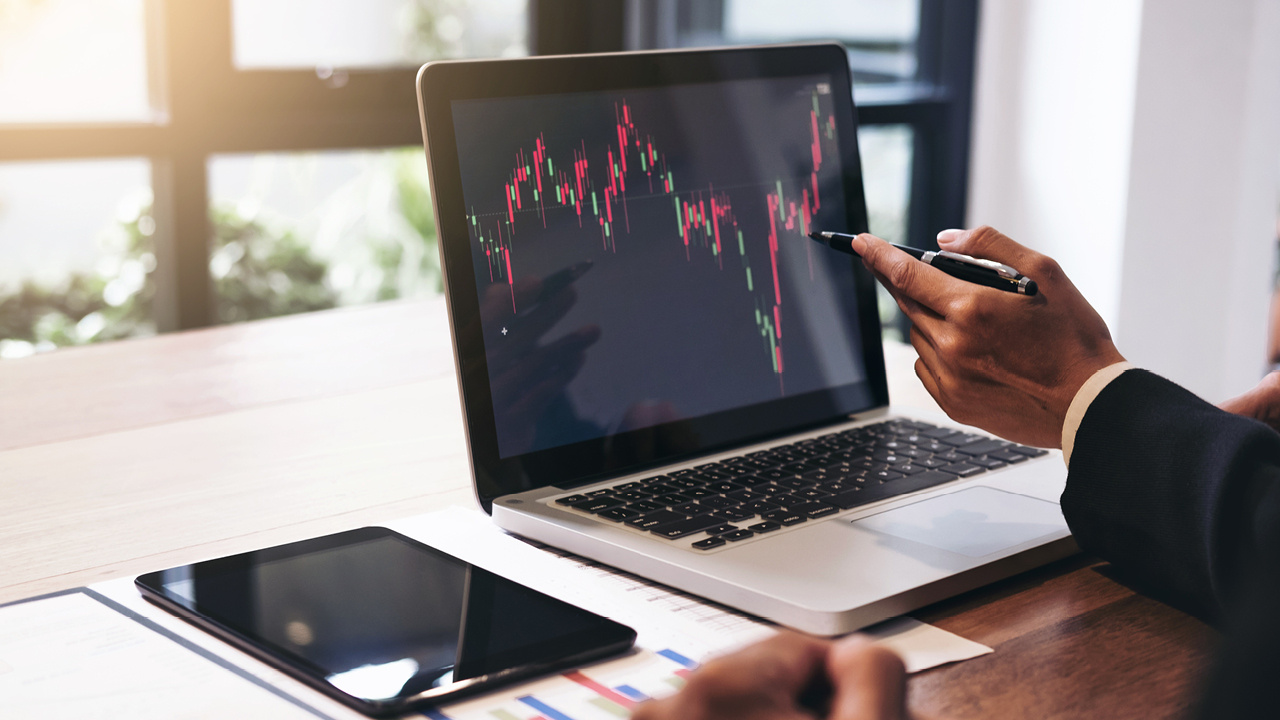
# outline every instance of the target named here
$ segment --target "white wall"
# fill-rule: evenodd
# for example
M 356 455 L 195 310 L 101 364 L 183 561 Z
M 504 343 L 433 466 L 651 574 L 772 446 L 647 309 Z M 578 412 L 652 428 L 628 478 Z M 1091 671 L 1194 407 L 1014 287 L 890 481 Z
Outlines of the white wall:
M 1263 370 L 1277 201 L 1277 161 L 1280 157 L 1280 13 L 1280 0 L 985 0 L 980 29 L 969 225 L 990 224 L 1028 245 L 1055 256 L 1108 323 L 1122 352 L 1132 361 L 1167 376 L 1215 402 L 1253 386 Z

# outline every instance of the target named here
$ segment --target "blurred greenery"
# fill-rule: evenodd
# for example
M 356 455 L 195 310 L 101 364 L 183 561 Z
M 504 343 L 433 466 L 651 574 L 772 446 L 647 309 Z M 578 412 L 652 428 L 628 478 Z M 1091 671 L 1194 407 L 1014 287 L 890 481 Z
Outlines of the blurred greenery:
M 155 222 L 151 216 L 149 198 L 142 202 L 132 198 L 125 201 L 133 209 L 99 239 L 103 254 L 94 272 L 73 272 L 59 285 L 43 286 L 31 280 L 24 281 L 14 292 L 0 292 L 0 357 L 17 357 L 62 346 L 75 345 L 155 334 L 151 305 L 156 291 L 152 275 L 156 265 L 153 244 Z
M 215 311 L 218 322 L 240 322 L 361 303 L 438 293 L 443 289 L 436 247 L 436 231 L 421 150 L 408 148 L 381 153 L 366 171 L 391 185 L 394 195 L 387 207 L 354 201 L 338 210 L 365 220 L 372 211 L 399 214 L 404 222 L 390 223 L 398 232 L 377 232 L 367 229 L 389 224 L 351 222 L 352 217 L 338 217 L 339 224 L 350 229 L 339 258 L 323 257 L 296 229 L 274 219 L 243 216 L 230 204 L 212 207 L 210 269 L 216 299 Z M 156 291 L 154 241 L 155 224 L 149 194 L 145 201 L 125 200 L 133 205 L 101 237 L 101 257 L 93 272 L 71 272 L 62 283 L 47 286 L 28 280 L 13 290 L 0 289 L 0 357 L 19 357 L 60 347 L 155 334 L 152 307 Z M 334 282 L 335 269 L 364 282 Z

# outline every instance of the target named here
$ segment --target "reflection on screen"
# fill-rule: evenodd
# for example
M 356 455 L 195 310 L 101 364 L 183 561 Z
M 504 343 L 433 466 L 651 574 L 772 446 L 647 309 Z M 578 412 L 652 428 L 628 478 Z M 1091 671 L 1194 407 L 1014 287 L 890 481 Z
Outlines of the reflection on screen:
M 849 260 L 806 239 L 810 228 L 845 230 L 848 224 L 830 78 L 819 76 L 676 86 L 626 91 L 455 101 L 453 112 L 500 454 L 505 457 L 865 381 Z
M 382 700 L 407 697 L 458 681 L 529 663 L 546 662 L 587 647 L 583 641 L 607 621 L 441 553 L 422 549 L 392 536 L 266 562 L 254 562 L 252 552 L 231 566 L 225 561 L 212 569 L 199 565 L 164 581 L 166 593 L 182 600 L 183 604 L 303 661 L 338 689 L 363 700 Z

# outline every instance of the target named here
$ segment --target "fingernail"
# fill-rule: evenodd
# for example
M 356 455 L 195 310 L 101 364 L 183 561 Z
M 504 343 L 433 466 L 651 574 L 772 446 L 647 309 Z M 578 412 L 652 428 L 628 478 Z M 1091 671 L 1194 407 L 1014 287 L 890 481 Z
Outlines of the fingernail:
M 867 242 L 865 238 L 868 234 L 862 233 L 855 236 L 851 241 L 851 246 L 854 251 L 860 254 L 865 250 Z
M 960 229 L 947 229 L 938 233 L 937 240 L 941 242 L 952 242 L 958 240 L 959 237 L 964 231 Z

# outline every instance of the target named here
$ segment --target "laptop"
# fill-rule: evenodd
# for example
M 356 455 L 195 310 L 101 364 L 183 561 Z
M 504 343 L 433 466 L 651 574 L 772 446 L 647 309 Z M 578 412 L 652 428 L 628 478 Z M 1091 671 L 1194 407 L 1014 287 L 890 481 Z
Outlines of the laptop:
M 480 504 L 502 528 L 818 636 L 846 633 L 1076 552 L 1058 503 L 1067 475 L 1059 453 L 1007 443 L 938 417 L 898 412 L 890 406 L 874 280 L 860 263 L 808 240 L 809 228 L 857 233 L 868 229 L 848 59 L 838 44 L 763 47 L 429 63 L 418 74 L 419 101 L 474 485 Z

